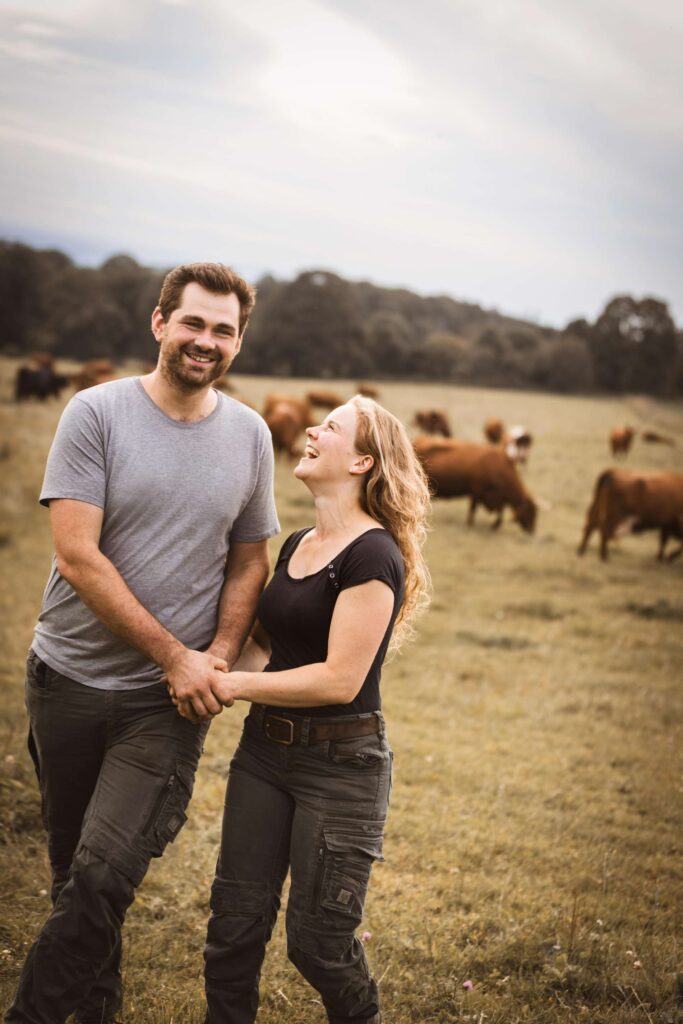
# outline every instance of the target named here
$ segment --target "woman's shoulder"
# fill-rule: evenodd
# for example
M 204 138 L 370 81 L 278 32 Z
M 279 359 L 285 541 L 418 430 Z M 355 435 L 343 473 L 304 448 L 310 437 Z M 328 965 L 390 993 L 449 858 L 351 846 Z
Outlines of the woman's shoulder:
M 388 554 L 394 553 L 400 557 L 400 550 L 397 543 L 391 533 L 386 529 L 380 526 L 375 527 L 371 527 L 352 541 L 346 550 L 350 551 L 354 549 L 359 549 L 365 552 L 375 551 L 379 553 L 384 552 Z
M 403 578 L 404 572 L 403 559 L 398 545 L 389 531 L 379 526 L 370 529 L 357 537 L 341 554 L 339 568 L 345 578 L 349 576 L 368 579 L 389 576 L 397 583 Z

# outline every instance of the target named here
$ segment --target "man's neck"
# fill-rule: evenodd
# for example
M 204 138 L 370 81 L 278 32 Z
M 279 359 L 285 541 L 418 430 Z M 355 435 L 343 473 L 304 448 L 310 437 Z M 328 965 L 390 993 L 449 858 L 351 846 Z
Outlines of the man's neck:
M 202 420 L 212 413 L 216 406 L 218 399 L 216 392 L 211 388 L 210 383 L 200 390 L 187 392 L 176 387 L 164 378 L 158 368 L 151 373 L 140 378 L 143 387 L 150 398 L 166 415 L 175 420 L 183 422 L 193 422 Z

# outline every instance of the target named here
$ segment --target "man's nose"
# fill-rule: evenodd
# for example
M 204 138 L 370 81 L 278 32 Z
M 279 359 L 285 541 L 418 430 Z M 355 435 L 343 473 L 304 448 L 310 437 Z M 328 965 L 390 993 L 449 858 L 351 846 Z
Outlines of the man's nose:
M 196 335 L 194 340 L 196 344 L 207 349 L 211 349 L 215 348 L 215 342 L 212 336 L 210 328 L 207 327 Z

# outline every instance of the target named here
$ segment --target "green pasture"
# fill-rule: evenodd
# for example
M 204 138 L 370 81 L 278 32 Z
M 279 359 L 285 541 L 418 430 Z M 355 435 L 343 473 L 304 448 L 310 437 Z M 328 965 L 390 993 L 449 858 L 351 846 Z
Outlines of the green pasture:
M 683 470 L 683 408 L 649 399 L 564 397 L 532 393 L 404 383 L 380 385 L 381 401 L 408 423 L 417 407 L 446 407 L 458 437 L 479 439 L 487 415 L 527 425 L 536 437 L 525 479 L 530 492 L 550 502 L 531 538 L 507 517 L 499 532 L 489 530 L 491 517 L 480 509 L 474 529 L 466 529 L 464 501 L 435 504 L 427 553 L 434 583 L 433 605 L 419 622 L 417 641 L 384 669 L 384 707 L 395 755 L 395 780 L 383 862 L 374 869 L 363 927 L 368 955 L 382 989 L 386 1024 L 505 1024 L 583 1021 L 593 1024 L 675 1024 L 683 1021 L 683 863 L 683 562 L 657 563 L 655 534 L 625 537 L 616 544 L 609 564 L 599 562 L 596 539 L 583 559 L 575 554 L 595 478 L 611 462 L 606 441 L 610 426 L 625 422 L 678 437 L 676 449 L 636 441 L 625 466 Z M 48 515 L 36 502 L 47 450 L 63 403 L 13 405 L 10 397 L 13 362 L 0 362 L 0 471 L 3 475 L 0 535 L 2 658 L 0 720 L 0 1007 L 5 1010 L 28 945 L 48 911 L 48 868 L 34 776 L 25 748 L 23 665 L 51 556 Z M 187 826 L 162 861 L 154 863 L 125 924 L 126 1022 L 137 1024 L 199 1024 L 203 1021 L 201 959 L 226 773 L 246 707 L 225 711 L 212 725 Z M 322 1004 L 287 961 L 280 923 L 263 968 L 261 1023 L 313 1024 L 324 1020 Z M 284 534 L 311 521 L 311 500 L 283 458 L 277 465 L 276 494 Z M 238 377 L 234 381 L 257 406 L 271 389 L 299 394 L 317 382 Z M 328 382 L 347 397 L 354 382 Z

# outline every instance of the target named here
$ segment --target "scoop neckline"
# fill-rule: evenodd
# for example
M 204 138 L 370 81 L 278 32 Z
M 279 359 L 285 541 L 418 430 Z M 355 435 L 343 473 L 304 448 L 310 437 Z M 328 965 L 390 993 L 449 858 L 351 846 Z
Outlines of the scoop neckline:
M 289 569 L 289 563 L 304 536 L 312 531 L 315 527 L 310 527 L 303 532 L 299 539 L 295 548 L 287 557 L 285 568 L 286 575 L 289 581 L 297 583 L 309 580 L 317 576 L 333 567 L 335 561 L 351 547 L 357 541 L 369 533 L 379 531 L 385 533 L 389 532 L 383 527 L 380 526 L 376 527 L 372 527 L 358 535 L 345 546 L 327 563 L 317 570 L 302 577 L 296 577 L 291 575 Z

